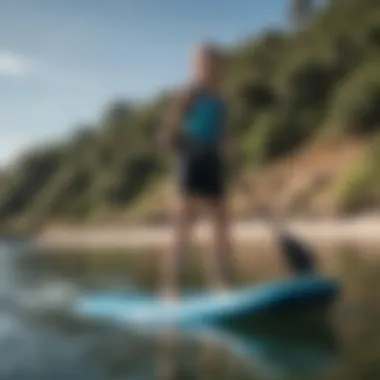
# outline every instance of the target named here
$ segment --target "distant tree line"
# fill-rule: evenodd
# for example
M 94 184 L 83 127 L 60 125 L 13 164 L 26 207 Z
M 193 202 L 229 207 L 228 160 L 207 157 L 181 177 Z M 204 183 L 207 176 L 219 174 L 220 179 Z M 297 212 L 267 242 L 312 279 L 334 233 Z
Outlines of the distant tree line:
M 347 136 L 375 136 L 380 125 L 380 8 L 376 0 L 330 0 L 323 9 L 316 12 L 312 0 L 294 0 L 291 7 L 294 23 L 300 31 L 272 30 L 236 45 L 229 50 L 227 85 L 227 96 L 230 102 L 232 122 L 247 166 L 261 166 L 295 151 L 315 138 L 343 138 Z M 121 101 L 110 105 L 95 125 L 80 125 L 75 135 L 48 148 L 37 148 L 24 154 L 18 161 L 15 170 L 0 177 L 0 225 L 19 223 L 35 226 L 48 220 L 85 220 L 106 211 L 129 209 L 143 193 L 150 191 L 151 185 L 165 178 L 171 157 L 157 150 L 155 136 L 170 95 L 166 93 L 144 105 Z M 358 186 L 355 194 L 344 195 L 350 206 L 358 199 L 366 200 L 363 187 Z M 371 201 L 380 197 L 371 193 Z M 356 181 L 363 181 L 363 175 L 357 177 Z

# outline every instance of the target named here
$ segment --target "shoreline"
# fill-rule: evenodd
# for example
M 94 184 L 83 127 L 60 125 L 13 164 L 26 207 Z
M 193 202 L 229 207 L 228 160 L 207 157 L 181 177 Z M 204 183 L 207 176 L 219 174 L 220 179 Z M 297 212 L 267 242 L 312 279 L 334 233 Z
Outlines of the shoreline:
M 31 237 L 31 242 L 34 247 L 42 249 L 111 249 L 116 248 L 133 249 L 162 248 L 170 244 L 172 236 L 172 226 L 140 226 L 136 227 L 110 226 L 69 226 L 67 227 L 54 227 L 46 229 Z M 306 242 L 318 244 L 380 244 L 380 217 L 364 217 L 352 219 L 326 220 L 293 220 L 283 224 L 286 231 L 298 237 Z M 254 221 L 235 222 L 231 228 L 232 236 L 235 244 L 240 245 L 270 242 L 273 236 L 273 226 L 261 220 Z M 209 224 L 201 223 L 195 226 L 194 235 L 194 241 L 202 244 L 210 240 L 212 231 Z

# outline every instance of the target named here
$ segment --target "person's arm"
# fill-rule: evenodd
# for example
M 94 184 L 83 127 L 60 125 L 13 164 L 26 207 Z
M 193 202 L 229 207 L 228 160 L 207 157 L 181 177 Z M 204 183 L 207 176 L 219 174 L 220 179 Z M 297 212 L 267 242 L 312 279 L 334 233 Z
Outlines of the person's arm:
M 223 151 L 228 169 L 229 174 L 236 172 L 234 169 L 238 167 L 239 161 L 237 145 L 237 137 L 232 124 L 231 121 L 227 106 L 225 104 L 224 111 L 224 124 L 222 146 Z
M 250 188 L 244 179 L 242 174 L 244 165 L 244 161 L 240 146 L 239 145 L 239 140 L 236 131 L 227 112 L 226 111 L 224 132 L 223 141 L 223 149 L 226 160 L 228 176 L 231 181 L 236 181 L 240 184 L 247 190 Z
M 189 91 L 181 91 L 173 96 L 171 100 L 167 111 L 164 116 L 161 128 L 159 135 L 159 141 L 160 145 L 164 148 L 172 148 L 179 136 L 180 132 L 180 125 L 187 110 L 189 106 L 191 100 Z

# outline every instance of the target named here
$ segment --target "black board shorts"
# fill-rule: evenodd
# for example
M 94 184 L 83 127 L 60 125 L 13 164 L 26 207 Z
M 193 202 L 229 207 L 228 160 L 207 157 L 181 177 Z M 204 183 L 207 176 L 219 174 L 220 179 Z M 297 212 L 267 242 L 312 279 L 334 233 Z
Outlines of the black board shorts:
M 223 197 L 225 193 L 225 178 L 224 163 L 220 154 L 215 151 L 211 150 L 206 152 L 198 151 L 183 152 L 180 154 L 179 165 L 179 184 L 180 190 L 183 194 L 193 196 L 214 199 L 219 199 Z

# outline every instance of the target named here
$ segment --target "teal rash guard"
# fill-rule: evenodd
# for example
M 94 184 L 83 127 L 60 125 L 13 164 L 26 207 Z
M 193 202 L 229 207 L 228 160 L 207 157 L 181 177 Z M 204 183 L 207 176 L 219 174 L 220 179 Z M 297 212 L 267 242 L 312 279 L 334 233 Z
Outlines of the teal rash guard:
M 215 148 L 219 146 L 225 130 L 227 112 L 225 103 L 219 96 L 212 94 L 205 94 L 203 93 L 196 96 L 185 118 L 182 126 L 185 134 L 193 140 L 203 143 L 207 146 Z

